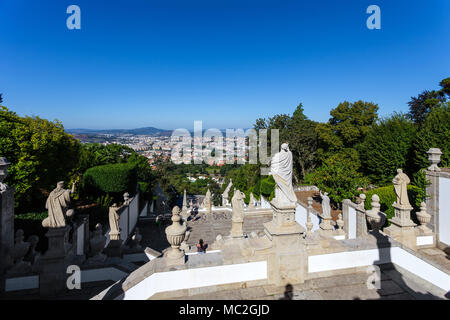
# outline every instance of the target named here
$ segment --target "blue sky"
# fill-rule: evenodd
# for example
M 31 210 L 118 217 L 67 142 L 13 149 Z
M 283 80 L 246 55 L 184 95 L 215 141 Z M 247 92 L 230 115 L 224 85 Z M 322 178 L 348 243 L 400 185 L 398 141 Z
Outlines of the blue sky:
M 435 89 L 443 78 L 450 76 L 450 0 L 411 1 L 345 0 L 326 1 L 206 0 L 126 0 L 105 1 L 83 0 L 59 1 L 0 0 L 0 90 L 4 95 L 4 104 L 20 115 L 37 115 L 44 118 L 61 120 L 66 128 L 131 128 L 151 126 L 167 129 L 192 128 L 194 120 L 203 120 L 204 127 L 251 127 L 257 117 L 267 117 L 279 113 L 291 113 L 301 100 L 310 119 L 327 122 L 330 110 L 343 100 L 353 101 L 361 99 L 378 103 L 382 117 L 396 111 L 407 111 L 407 101 L 425 89 Z M 81 7 L 81 30 L 68 30 L 66 26 L 66 9 L 71 3 Z M 376 3 L 381 9 L 381 30 L 369 30 L 366 26 L 366 7 Z

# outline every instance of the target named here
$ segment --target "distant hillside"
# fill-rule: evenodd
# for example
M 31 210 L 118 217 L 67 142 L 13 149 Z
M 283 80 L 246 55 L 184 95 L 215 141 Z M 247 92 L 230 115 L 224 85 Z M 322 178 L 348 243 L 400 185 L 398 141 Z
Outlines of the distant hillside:
M 145 128 L 127 129 L 107 129 L 103 130 L 89 129 L 67 129 L 66 131 L 71 134 L 111 134 L 115 135 L 120 134 L 145 135 L 164 136 L 171 135 L 172 131 L 168 130 L 160 129 L 152 127 L 143 127 Z

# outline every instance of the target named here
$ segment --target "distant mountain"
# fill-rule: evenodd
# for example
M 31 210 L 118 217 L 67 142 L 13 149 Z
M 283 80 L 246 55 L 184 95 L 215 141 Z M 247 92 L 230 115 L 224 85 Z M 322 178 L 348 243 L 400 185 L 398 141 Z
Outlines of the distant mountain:
M 171 135 L 172 131 L 168 130 L 160 129 L 152 127 L 143 127 L 145 128 L 127 129 L 107 129 L 103 130 L 91 129 L 67 129 L 66 131 L 71 134 L 110 134 L 114 135 L 121 134 L 144 135 L 149 135 L 160 136 Z

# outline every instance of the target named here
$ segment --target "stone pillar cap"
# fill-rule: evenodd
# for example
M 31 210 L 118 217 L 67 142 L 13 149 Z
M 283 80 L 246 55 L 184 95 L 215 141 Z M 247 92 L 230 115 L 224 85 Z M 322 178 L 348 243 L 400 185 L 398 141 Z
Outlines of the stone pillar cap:
M 442 154 L 441 150 L 438 148 L 430 148 L 427 152 L 427 154 Z

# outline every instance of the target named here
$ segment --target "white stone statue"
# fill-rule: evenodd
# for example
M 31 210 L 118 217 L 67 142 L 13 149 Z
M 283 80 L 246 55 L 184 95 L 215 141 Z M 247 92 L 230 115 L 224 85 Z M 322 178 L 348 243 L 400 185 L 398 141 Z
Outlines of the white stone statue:
M 281 146 L 281 151 L 275 154 L 271 160 L 270 175 L 272 175 L 274 179 L 276 184 L 275 195 L 275 201 L 279 204 L 287 205 L 291 205 L 296 204 L 297 200 L 292 184 L 293 163 L 293 159 L 292 154 L 288 147 L 288 143 L 283 143 Z
M 397 169 L 397 174 L 393 179 L 392 181 L 394 185 L 394 189 L 397 197 L 396 204 L 402 207 L 406 208 L 410 208 L 411 206 L 409 202 L 407 191 L 407 186 L 410 182 L 410 180 L 407 175 L 403 173 L 402 169 Z
M 322 213 L 323 217 L 331 218 L 331 212 L 330 199 L 327 192 L 324 192 L 323 195 L 320 191 L 320 195 L 322 199 Z
M 242 192 L 236 189 L 234 192 L 231 203 L 232 203 L 232 220 L 235 221 L 243 221 L 244 215 L 244 202 L 245 194 Z
M 232 179 L 230 179 L 230 181 L 228 185 L 224 191 L 222 195 L 222 206 L 225 206 L 229 204 L 229 199 L 228 201 L 229 195 L 229 193 L 231 189 L 232 185 Z
M 119 208 L 115 202 L 109 209 L 109 220 L 110 230 L 109 234 L 111 240 L 120 240 L 120 235 L 119 220 L 120 216 L 118 215 L 118 211 L 120 207 Z
M 206 194 L 205 197 L 204 201 L 205 207 L 208 213 L 211 212 L 211 205 L 212 207 L 211 198 L 211 193 L 209 189 L 208 189 Z
M 249 204 L 249 208 L 255 208 L 255 203 L 256 201 L 252 192 L 250 194 Z
M 70 201 L 70 194 L 74 193 L 75 185 L 75 181 L 72 185 L 72 190 L 64 190 L 64 181 L 57 182 L 57 187 L 51 192 L 46 202 L 45 208 L 48 209 L 48 217 L 43 220 L 42 223 L 43 227 L 55 228 L 64 227 L 66 226 L 65 218 L 73 215 L 73 210 L 69 209 Z

